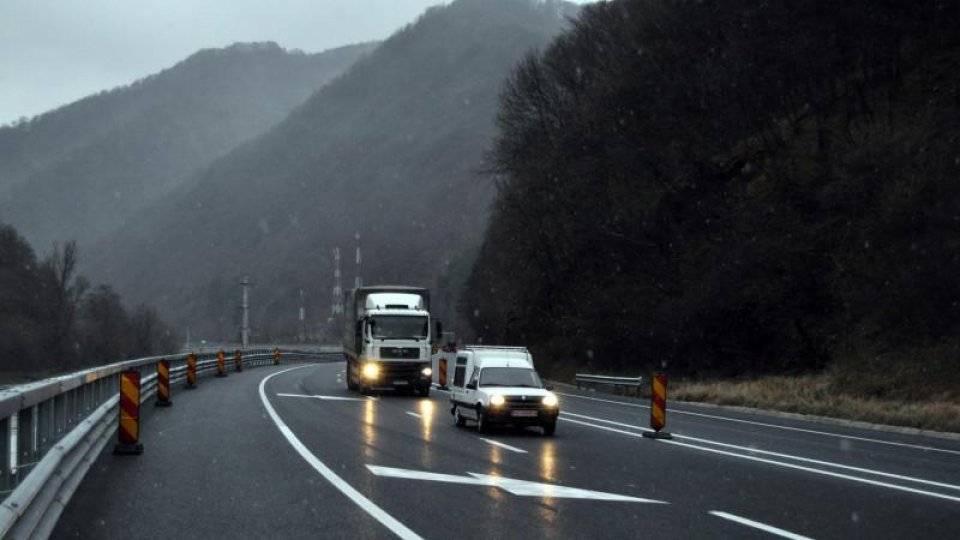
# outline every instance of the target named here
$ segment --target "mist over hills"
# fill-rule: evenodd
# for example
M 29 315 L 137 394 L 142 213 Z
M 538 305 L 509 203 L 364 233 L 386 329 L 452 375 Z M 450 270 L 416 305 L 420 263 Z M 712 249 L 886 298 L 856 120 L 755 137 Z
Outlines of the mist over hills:
M 186 181 L 202 167 L 240 143 L 272 127 L 312 93 L 373 48 L 374 44 L 349 46 L 316 54 L 289 52 L 274 43 L 266 42 L 203 50 L 168 69 L 124 87 L 102 92 L 16 125 L 0 128 L 0 218 L 16 226 L 38 251 L 71 239 L 88 243 L 136 216 L 140 208 Z
M 505 76 L 528 51 L 544 46 L 567 25 L 577 8 L 569 4 L 528 0 L 461 0 L 428 10 L 417 22 L 399 31 L 341 77 L 317 92 L 277 127 L 216 161 L 196 180 L 150 208 L 139 220 L 96 245 L 97 259 L 86 259 L 88 275 L 112 283 L 133 300 L 149 299 L 171 320 L 217 340 L 233 336 L 240 277 L 248 274 L 256 284 L 251 295 L 254 336 L 265 340 L 294 334 L 299 289 L 305 289 L 311 326 L 319 328 L 326 322 L 333 280 L 332 249 L 339 245 L 344 255 L 344 287 L 352 285 L 354 233 L 360 232 L 364 251 L 364 283 L 399 282 L 436 287 L 435 304 L 441 315 L 453 312 L 453 293 L 447 283 L 468 270 L 470 255 L 483 231 L 486 212 L 494 191 L 490 180 L 481 176 L 482 157 L 493 132 L 497 97 Z

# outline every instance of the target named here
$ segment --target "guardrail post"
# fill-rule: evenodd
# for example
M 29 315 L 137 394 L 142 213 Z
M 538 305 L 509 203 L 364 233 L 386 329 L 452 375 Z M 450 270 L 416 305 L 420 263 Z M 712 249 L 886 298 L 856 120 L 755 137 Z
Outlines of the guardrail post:
M 652 382 L 652 397 L 650 423 L 654 432 L 643 432 L 641 436 L 645 437 L 659 439 L 672 439 L 672 435 L 668 432 L 662 431 L 666 424 L 666 399 L 667 375 L 662 373 L 653 375 Z
M 237 372 L 243 372 L 243 353 L 239 348 L 235 352 L 234 358 L 235 364 L 235 368 Z
M 114 448 L 114 454 L 135 455 L 143 454 L 143 446 L 139 441 L 140 407 L 140 371 L 131 370 L 120 373 L 120 403 L 118 441 Z
M 217 354 L 217 377 L 226 377 L 227 375 L 225 368 L 225 353 L 223 349 L 220 349 Z
M 167 407 L 172 405 L 172 401 L 170 399 L 169 376 L 169 362 L 166 360 L 161 360 L 156 364 L 157 374 L 157 399 L 154 406 L 161 407 Z
M 280 365 L 281 355 L 279 348 L 275 348 L 273 351 L 273 357 L 274 365 Z
M 196 355 L 191 352 L 187 358 L 187 376 L 185 388 L 188 389 L 195 389 L 197 385 L 197 362 Z

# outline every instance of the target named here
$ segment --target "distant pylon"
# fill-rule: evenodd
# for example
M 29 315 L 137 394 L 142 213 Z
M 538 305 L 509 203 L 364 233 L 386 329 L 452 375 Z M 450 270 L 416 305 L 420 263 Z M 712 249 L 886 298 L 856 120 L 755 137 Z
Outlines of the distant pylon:
M 335 284 L 333 291 L 333 296 L 331 308 L 331 315 L 339 315 L 343 313 L 343 291 L 341 285 L 340 254 L 339 247 L 335 247 L 333 251 L 334 252 L 335 268 L 334 272 Z

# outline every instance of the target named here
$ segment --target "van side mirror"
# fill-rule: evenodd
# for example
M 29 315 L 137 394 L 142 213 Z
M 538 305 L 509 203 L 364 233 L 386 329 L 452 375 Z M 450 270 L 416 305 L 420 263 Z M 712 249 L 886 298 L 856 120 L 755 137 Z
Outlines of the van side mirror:
M 549 391 L 553 391 L 555 389 L 554 385 L 549 384 L 545 386 L 545 389 Z
M 442 334 L 443 336 L 442 327 L 442 321 L 435 319 L 434 322 L 434 333 L 431 342 L 436 344 L 440 344 L 442 340 Z
M 466 389 L 470 389 L 473 390 L 477 389 L 477 384 L 474 382 L 469 382 L 465 387 Z

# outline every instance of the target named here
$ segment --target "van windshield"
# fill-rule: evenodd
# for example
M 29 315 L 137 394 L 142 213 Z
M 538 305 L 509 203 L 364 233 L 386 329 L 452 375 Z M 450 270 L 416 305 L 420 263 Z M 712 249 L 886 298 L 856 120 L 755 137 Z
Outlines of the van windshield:
M 494 386 L 525 387 L 542 388 L 542 384 L 536 371 L 532 369 L 516 368 L 485 368 L 480 372 L 479 386 Z
M 393 316 L 374 316 L 372 321 L 371 328 L 372 337 L 386 339 L 426 339 L 428 331 L 428 321 L 427 317 L 421 316 L 412 316 L 397 315 Z

